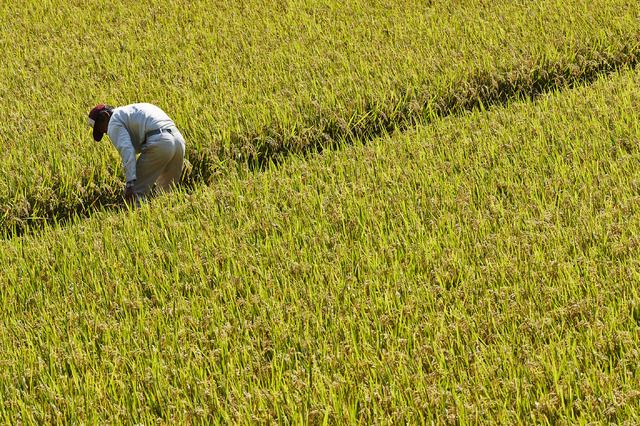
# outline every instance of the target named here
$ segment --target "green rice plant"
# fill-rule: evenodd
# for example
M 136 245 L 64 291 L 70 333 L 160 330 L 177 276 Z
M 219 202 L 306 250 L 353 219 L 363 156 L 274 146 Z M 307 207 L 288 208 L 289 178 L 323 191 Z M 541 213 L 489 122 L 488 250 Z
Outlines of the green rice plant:
M 306 157 L 295 156 L 262 172 L 234 169 L 207 187 L 160 198 L 136 211 L 101 211 L 68 227 L 55 226 L 0 244 L 0 417 L 5 423 L 277 423 L 343 424 L 364 423 L 538 423 L 542 424 L 637 423 L 639 418 L 638 280 L 640 276 L 638 203 L 639 73 L 629 69 L 589 85 L 501 107 L 438 120 L 405 132 Z
M 26 225 L 67 218 L 119 203 L 122 191 L 120 161 L 108 142 L 93 143 L 83 117 L 100 101 L 116 106 L 144 100 L 159 105 L 173 117 L 187 138 L 191 170 L 184 176 L 187 183 L 211 182 L 236 163 L 262 166 L 295 153 L 315 151 L 348 140 L 370 138 L 427 119 L 525 96 L 534 96 L 554 88 L 592 79 L 598 74 L 637 61 L 639 25 L 636 4 L 620 0 L 601 2 L 517 1 L 513 2 L 429 1 L 298 0 L 278 3 L 165 0 L 122 1 L 106 7 L 103 2 L 46 1 L 4 2 L 0 12 L 0 44 L 8 59 L 0 65 L 0 126 L 6 153 L 0 161 L 0 227 L 5 230 L 24 230 Z

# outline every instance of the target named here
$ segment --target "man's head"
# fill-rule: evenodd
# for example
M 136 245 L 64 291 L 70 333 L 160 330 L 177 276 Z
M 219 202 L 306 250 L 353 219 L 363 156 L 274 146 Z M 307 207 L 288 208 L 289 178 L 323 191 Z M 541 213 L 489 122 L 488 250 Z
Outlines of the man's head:
M 94 140 L 99 141 L 102 139 L 103 135 L 107 132 L 109 121 L 111 117 L 113 111 L 113 107 L 102 104 L 99 104 L 91 110 L 88 117 L 88 121 L 89 125 L 93 128 L 93 134 Z

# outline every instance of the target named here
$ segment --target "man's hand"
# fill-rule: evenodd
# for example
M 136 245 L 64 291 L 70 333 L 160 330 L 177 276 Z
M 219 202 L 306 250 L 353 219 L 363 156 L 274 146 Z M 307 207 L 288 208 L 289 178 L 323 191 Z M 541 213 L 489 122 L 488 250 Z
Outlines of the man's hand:
M 136 197 L 135 184 L 135 180 L 131 180 L 133 181 L 128 181 L 125 188 L 124 197 L 126 202 L 130 203 L 134 201 Z

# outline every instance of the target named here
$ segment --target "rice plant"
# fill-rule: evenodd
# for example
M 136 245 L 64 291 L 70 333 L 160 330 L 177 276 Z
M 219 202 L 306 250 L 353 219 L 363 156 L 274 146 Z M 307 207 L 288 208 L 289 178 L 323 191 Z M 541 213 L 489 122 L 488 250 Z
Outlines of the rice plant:
M 92 143 L 84 118 L 92 106 L 102 102 L 117 106 L 142 101 L 158 104 L 173 117 L 187 138 L 190 167 L 184 182 L 191 186 L 211 182 L 237 164 L 262 167 L 294 153 L 312 152 L 358 139 L 369 139 L 428 119 L 527 96 L 532 98 L 551 89 L 592 80 L 599 74 L 637 61 L 639 25 L 636 3 L 619 0 L 599 2 L 516 1 L 512 2 L 430 1 L 298 0 L 278 3 L 165 0 L 124 1 L 109 5 L 96 1 L 31 1 L 21 2 L 4 1 L 0 13 L 0 44 L 7 59 L 0 64 L 0 128 L 6 153 L 0 160 L 0 227 L 5 235 L 18 235 L 26 228 L 63 220 L 104 207 L 121 205 L 122 173 L 117 155 L 107 142 Z
M 640 273 L 638 204 L 639 74 L 631 69 L 587 85 L 504 106 L 441 119 L 407 131 L 308 156 L 293 156 L 263 172 L 231 168 L 225 177 L 195 190 L 158 199 L 137 211 L 101 211 L 70 226 L 53 226 L 1 244 L 0 329 L 0 418 L 7 423 L 305 423 L 316 424 L 637 423 L 639 403 L 638 282 Z

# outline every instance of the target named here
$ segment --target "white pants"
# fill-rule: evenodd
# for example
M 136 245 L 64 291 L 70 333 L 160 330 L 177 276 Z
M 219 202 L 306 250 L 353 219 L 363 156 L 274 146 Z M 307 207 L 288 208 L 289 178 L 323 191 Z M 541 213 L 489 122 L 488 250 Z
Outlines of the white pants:
M 181 176 L 185 151 L 185 142 L 183 137 L 177 129 L 171 128 L 172 133 L 164 132 L 147 138 L 146 143 L 142 146 L 141 153 L 136 162 L 136 173 L 137 177 L 135 185 L 136 191 L 136 195 L 140 198 L 147 197 L 153 188 L 154 182 L 159 191 L 170 192 L 173 187 L 179 183 Z

